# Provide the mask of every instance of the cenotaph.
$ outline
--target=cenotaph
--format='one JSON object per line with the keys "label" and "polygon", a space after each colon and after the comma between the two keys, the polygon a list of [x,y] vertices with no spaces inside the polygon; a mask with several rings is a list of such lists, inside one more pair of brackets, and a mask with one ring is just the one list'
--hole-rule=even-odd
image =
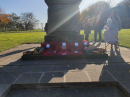
{"label": "cenotaph", "polygon": [[84,39],[84,35],[80,35],[80,23],[79,19],[80,21],[79,5],[80,4],[82,0],[45,0],[45,2],[48,6],[48,20],[46,24],[46,31],[47,35],[45,37],[45,42],[50,42],[55,41],[60,42],[65,41],[69,42],[74,41],[82,41]]}

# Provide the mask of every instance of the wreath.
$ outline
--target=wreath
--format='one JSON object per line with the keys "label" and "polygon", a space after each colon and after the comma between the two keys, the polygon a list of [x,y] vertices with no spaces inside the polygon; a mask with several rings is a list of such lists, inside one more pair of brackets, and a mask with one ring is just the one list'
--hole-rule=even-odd
{"label": "wreath", "polygon": [[54,41],[54,42],[49,43],[51,44],[51,51],[55,51],[55,52],[59,51],[59,44],[58,43]]}
{"label": "wreath", "polygon": [[43,47],[45,51],[51,51],[52,47],[51,43],[45,43],[41,44],[41,47]]}
{"label": "wreath", "polygon": [[60,56],[66,56],[71,54],[67,51],[61,51],[56,54]]}
{"label": "wreath", "polygon": [[77,42],[72,42],[70,45],[70,50],[73,51],[79,51],[81,48],[81,44]]}
{"label": "wreath", "polygon": [[87,40],[83,40],[80,44],[80,50],[83,51],[84,51],[84,47],[85,49],[87,46],[87,49],[90,45],[88,41]]}
{"label": "wreath", "polygon": [[61,42],[59,45],[59,51],[69,51],[70,49],[70,44],[66,42]]}

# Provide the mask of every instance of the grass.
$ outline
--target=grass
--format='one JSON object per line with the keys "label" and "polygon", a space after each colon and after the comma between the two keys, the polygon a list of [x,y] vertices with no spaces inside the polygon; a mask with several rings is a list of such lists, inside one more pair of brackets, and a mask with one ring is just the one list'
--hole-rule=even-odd
{"label": "grass", "polygon": [[44,41],[44,36],[47,34],[44,32],[30,32],[32,33],[29,32],[27,33],[1,33],[0,36],[0,52],[19,45],[21,44],[28,43],[43,43]]}
{"label": "grass", "polygon": [[[6,33],[0,32],[0,52],[19,45],[21,44],[28,43],[43,43],[44,41],[44,36],[47,34],[44,32],[33,32],[29,33],[31,32],[23,33]],[[119,33],[119,39],[120,45],[125,47],[130,48],[130,29],[122,29]],[[92,31],[89,37],[89,40],[92,41],[94,40],[94,31]],[[84,31],[81,30],[80,34],[84,34]],[[105,36],[103,34],[103,30],[102,32],[102,36]],[[104,41],[104,38],[102,37],[102,41]],[[97,39],[99,40],[99,37],[97,36],[98,38]]]}
{"label": "grass", "polygon": [[[130,48],[130,29],[121,29],[123,30],[119,31],[119,36],[118,34],[119,40],[120,46],[121,46],[125,47]],[[94,39],[94,32],[92,29],[91,34],[89,34],[89,41],[93,41]],[[102,30],[102,41],[104,41],[104,36],[103,38],[104,34]],[[84,35],[84,31],[80,30],[82,31],[79,33]],[[99,35],[97,35],[97,41],[99,41]]]}

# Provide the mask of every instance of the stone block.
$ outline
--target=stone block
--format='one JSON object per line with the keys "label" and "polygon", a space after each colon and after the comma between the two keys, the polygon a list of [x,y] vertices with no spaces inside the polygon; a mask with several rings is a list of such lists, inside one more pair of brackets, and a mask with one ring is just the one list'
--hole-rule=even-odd
{"label": "stone block", "polygon": [[94,95],[92,90],[90,89],[92,88],[69,88],[68,90],[67,88],[66,95],[68,97],[96,97],[96,95]]}
{"label": "stone block", "polygon": [[95,93],[93,94],[97,96],[95,97],[125,97],[121,91],[116,87],[96,87],[91,90]]}
{"label": "stone block", "polygon": [[80,41],[84,40],[84,35],[77,34],[69,35],[71,34],[67,35],[49,35],[45,36],[45,42],[50,42],[55,41],[59,43],[60,42],[65,41],[69,43],[73,42],[74,41],[82,42]]}
{"label": "stone block", "polygon": [[53,89],[49,89],[45,88],[47,89],[26,89],[18,90],[14,90],[9,93],[8,94],[6,97],[66,97],[65,94],[65,89],[59,89],[55,88]]}

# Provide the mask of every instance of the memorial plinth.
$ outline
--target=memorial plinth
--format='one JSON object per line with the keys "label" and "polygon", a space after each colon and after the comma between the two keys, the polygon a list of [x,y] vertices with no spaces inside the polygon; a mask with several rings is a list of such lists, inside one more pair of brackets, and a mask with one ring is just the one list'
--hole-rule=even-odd
{"label": "memorial plinth", "polygon": [[46,27],[46,31],[47,35],[45,37],[45,42],[57,41],[58,42],[65,41],[69,42],[70,41],[81,41],[85,38],[84,37],[83,35],[80,35],[80,23],[79,21],[80,17],[79,8],[79,4],[80,4],[82,0],[45,0],[45,1],[48,6],[48,19]]}

